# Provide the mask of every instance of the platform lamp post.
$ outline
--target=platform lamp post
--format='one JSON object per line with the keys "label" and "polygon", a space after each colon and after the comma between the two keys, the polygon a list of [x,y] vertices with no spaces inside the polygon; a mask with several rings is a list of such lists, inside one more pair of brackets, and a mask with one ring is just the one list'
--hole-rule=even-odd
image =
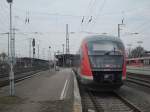
{"label": "platform lamp post", "polygon": [[14,51],[15,52],[13,45],[14,47],[14,39],[12,35],[12,4],[13,0],[7,0],[8,4],[9,2],[10,8],[10,34],[9,32],[10,38],[10,71],[9,75],[10,87],[10,96],[14,96],[15,94],[14,77],[13,65],[14,63],[14,53],[15,55]]}

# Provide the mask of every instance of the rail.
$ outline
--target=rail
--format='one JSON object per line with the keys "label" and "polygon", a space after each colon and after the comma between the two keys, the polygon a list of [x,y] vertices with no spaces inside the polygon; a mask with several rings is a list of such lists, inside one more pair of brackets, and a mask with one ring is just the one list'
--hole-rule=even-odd
{"label": "rail", "polygon": [[142,112],[139,108],[125,98],[121,96],[116,92],[99,92],[86,90],[82,88],[79,88],[83,90],[80,90],[81,94],[83,110],[83,112],[106,112],[104,111],[109,112]]}
{"label": "rail", "polygon": [[[35,70],[27,72],[24,72],[20,74],[16,74],[15,77],[15,82],[18,82],[31,77],[32,76],[34,76],[34,74],[43,70],[44,70],[46,69],[43,69],[39,70]],[[9,79],[8,74],[6,77],[6,75],[2,77],[0,77],[0,87],[3,87],[9,84]]]}
{"label": "rail", "polygon": [[133,83],[146,87],[150,88],[150,76],[146,75],[139,74],[141,75],[138,74],[128,73],[127,77],[127,81]]}

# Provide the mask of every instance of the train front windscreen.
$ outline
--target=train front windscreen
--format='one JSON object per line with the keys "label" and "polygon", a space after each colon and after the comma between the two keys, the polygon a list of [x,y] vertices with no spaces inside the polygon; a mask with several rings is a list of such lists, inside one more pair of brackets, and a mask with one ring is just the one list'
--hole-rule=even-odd
{"label": "train front windscreen", "polygon": [[123,63],[123,53],[124,55],[123,50],[124,48],[121,42],[109,41],[105,41],[99,40],[101,41],[96,41],[88,42],[88,53],[90,60],[90,61],[92,68],[98,68],[103,69],[103,70],[108,68],[112,68],[112,70],[121,70]]}

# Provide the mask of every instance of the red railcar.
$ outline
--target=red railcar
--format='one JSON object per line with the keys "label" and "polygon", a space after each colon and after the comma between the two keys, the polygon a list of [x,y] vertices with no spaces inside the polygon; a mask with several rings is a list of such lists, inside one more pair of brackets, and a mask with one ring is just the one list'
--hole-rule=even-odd
{"label": "red railcar", "polygon": [[82,42],[79,50],[77,54],[77,57],[75,61],[75,70],[77,73],[78,78],[81,83],[82,84],[91,89],[96,89],[100,90],[103,88],[110,90],[120,88],[121,85],[123,85],[123,82],[126,78],[126,61],[125,50],[124,46],[122,42],[119,38],[110,36],[96,35],[98,36],[90,36],[85,38]]}

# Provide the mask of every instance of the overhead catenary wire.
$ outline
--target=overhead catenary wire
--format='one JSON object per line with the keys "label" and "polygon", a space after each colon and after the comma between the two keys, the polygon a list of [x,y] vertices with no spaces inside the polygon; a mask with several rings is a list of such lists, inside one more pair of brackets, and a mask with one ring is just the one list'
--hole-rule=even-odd
{"label": "overhead catenary wire", "polygon": [[1,15],[0,20],[0,25],[1,23],[0,29],[3,31],[7,31],[7,29],[6,29],[8,26],[8,22],[7,21],[9,16],[7,15],[9,14],[7,10],[6,12],[7,7],[3,6],[3,4],[0,4],[2,12],[1,10],[0,15]]}
{"label": "overhead catenary wire", "polygon": [[[69,16],[75,17],[74,16],[82,18],[80,17],[86,17],[84,16],[80,16],[72,15],[68,15]],[[56,15],[59,15],[58,12]],[[63,16],[67,16],[67,15],[63,15]],[[37,11],[37,13],[38,13],[38,12]],[[48,15],[49,15],[49,14],[48,13]],[[61,16],[61,13],[60,15]],[[37,19],[38,19],[38,18],[37,17]],[[95,23],[96,23],[96,22],[95,21]]]}
{"label": "overhead catenary wire", "polygon": [[[133,25],[135,24],[130,24],[133,26],[135,27],[133,28],[129,27],[128,28],[126,24],[127,30],[127,32],[132,32],[130,33],[135,32],[136,32],[140,35],[139,36],[143,35],[144,32],[148,31],[148,30],[150,26],[149,22],[147,21],[146,21],[142,22],[142,23],[135,26]],[[126,34],[125,34],[121,36],[126,36]],[[137,36],[138,38],[138,35]]]}
{"label": "overhead catenary wire", "polygon": [[[81,18],[85,17],[83,18],[88,17],[86,16],[78,15],[80,16],[76,15],[65,15],[57,13],[51,15],[50,13],[39,12],[37,11],[38,12],[33,12],[33,14],[39,14],[39,13],[43,15],[49,15],[50,16],[54,15],[58,16],[57,15],[62,16],[66,16],[77,17]],[[37,17],[36,19],[38,19]],[[34,17],[34,19],[35,19],[35,18]],[[40,21],[40,18],[39,19]],[[47,18],[47,20],[48,20],[48,19]],[[86,19],[84,19],[84,20],[85,20]],[[83,22],[82,21],[82,23],[83,23]]]}
{"label": "overhead catenary wire", "polygon": [[[39,15],[39,18],[34,18],[34,21],[39,19],[39,22],[41,20],[40,16],[43,17],[45,15],[49,16],[47,17],[52,16],[63,16],[64,17],[65,16],[70,17],[74,17],[81,18],[81,20],[84,16],[84,22],[85,21],[87,21],[87,23],[90,18],[89,19],[85,19],[85,18],[89,17],[89,14],[87,15],[82,16],[84,15],[73,15],[58,13],[51,13],[36,11],[31,11],[31,15],[34,16],[35,15]],[[93,27],[90,26],[95,24],[96,24],[96,23],[99,18],[99,17],[92,16],[92,22],[89,22],[92,24],[89,24],[90,28],[94,29],[93,28]],[[94,4],[98,3],[97,2],[97,0],[92,0],[88,3],[90,3],[88,7],[90,7],[88,8],[93,10],[93,8],[91,8],[96,6]],[[26,11],[24,10],[22,10],[20,11],[26,13]],[[13,8],[16,10],[20,10],[21,9],[17,9]],[[29,25],[30,27],[33,25]],[[93,11],[88,11],[91,12]],[[91,13],[90,15],[91,18]],[[49,19],[48,17],[47,20]]]}
{"label": "overhead catenary wire", "polygon": [[80,29],[79,27],[80,31],[78,32],[82,32],[84,29],[85,31],[84,26],[86,28],[88,26],[88,22],[89,24],[92,20],[92,13],[94,9],[94,5],[96,5],[97,0],[90,0],[87,7],[85,14],[82,19]]}
{"label": "overhead catenary wire", "polygon": [[92,23],[93,23],[91,27],[90,28],[90,32],[93,28],[94,30],[95,25],[98,20],[97,17],[98,19],[103,10],[106,4],[106,0],[103,0],[102,4],[100,4],[100,6],[98,10],[98,12],[94,18]]}

